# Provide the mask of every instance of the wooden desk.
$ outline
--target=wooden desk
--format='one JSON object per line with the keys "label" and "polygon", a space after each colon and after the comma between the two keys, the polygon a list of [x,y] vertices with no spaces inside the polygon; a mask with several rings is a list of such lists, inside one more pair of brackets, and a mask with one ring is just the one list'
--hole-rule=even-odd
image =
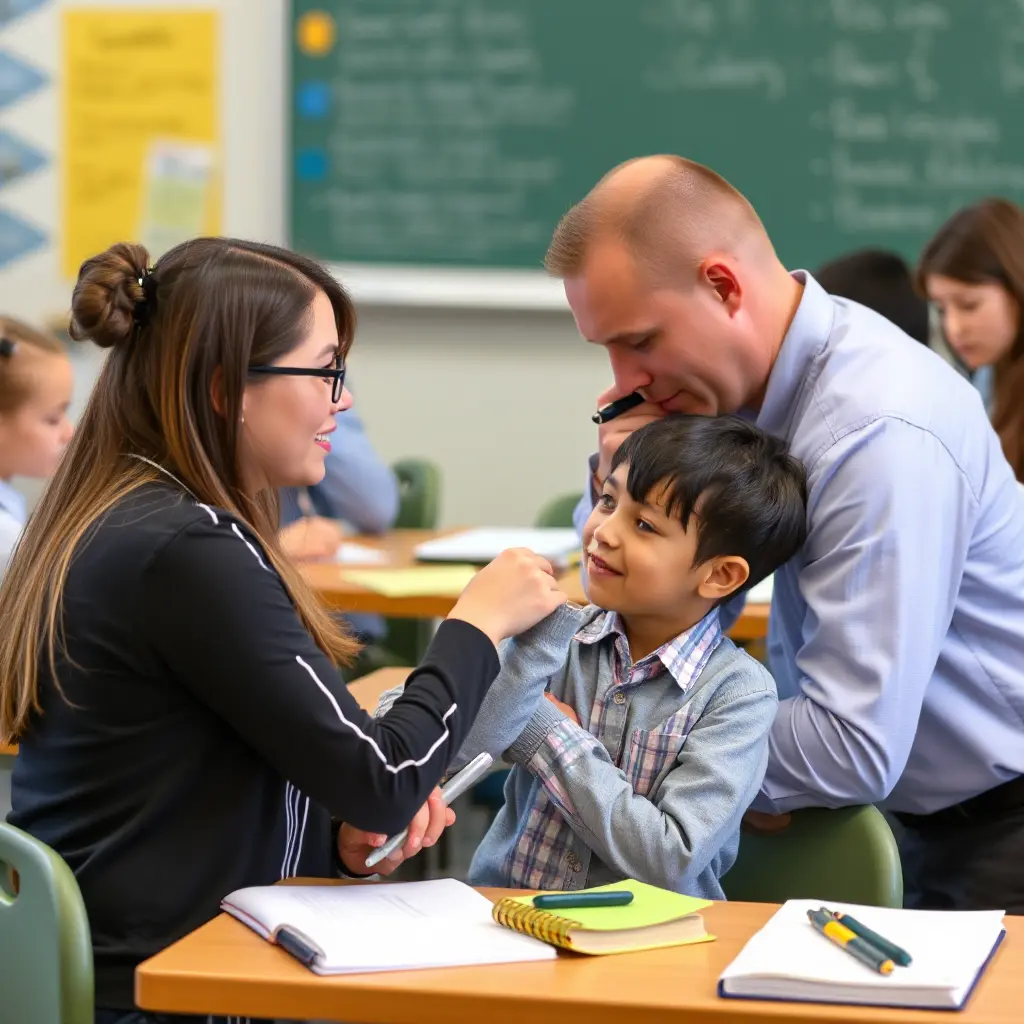
{"label": "wooden desk", "polygon": [[[719,903],[705,911],[707,926],[718,940],[706,944],[618,956],[587,958],[564,954],[551,962],[320,978],[232,918],[220,916],[141,965],[136,972],[135,1000],[143,1009],[166,1012],[346,1020],[372,1024],[379,1022],[473,1024],[547,1024],[781,1024],[821,1020],[843,1024],[1019,1024],[1024,1004],[1024,918],[1007,918],[1008,934],[964,1012],[951,1017],[950,1013],[721,999],[716,994],[717,976],[777,907],[765,904]],[[493,889],[485,893],[495,899],[501,892]]]}
{"label": "wooden desk", "polygon": [[[439,618],[448,615],[458,599],[450,595],[425,595],[410,597],[389,597],[348,581],[343,576],[347,567],[332,563],[307,563],[302,568],[305,577],[324,602],[335,611],[379,614],[399,618]],[[387,551],[389,558],[387,567],[402,568],[415,565],[414,548],[421,542],[456,531],[396,530],[382,537],[360,536],[352,538],[354,543]],[[730,633],[734,640],[746,642],[764,639],[767,633],[768,604],[748,605]],[[560,584],[572,601],[585,605],[586,597],[578,570],[572,570],[561,577]]]}
{"label": "wooden desk", "polygon": [[16,745],[12,745],[0,744],[0,757],[8,756],[13,757],[17,755],[18,749]]}

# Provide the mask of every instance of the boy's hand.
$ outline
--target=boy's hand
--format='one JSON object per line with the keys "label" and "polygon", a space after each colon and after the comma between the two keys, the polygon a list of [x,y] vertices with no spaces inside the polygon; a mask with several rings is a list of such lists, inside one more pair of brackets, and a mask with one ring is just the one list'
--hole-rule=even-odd
{"label": "boy's hand", "polygon": [[[456,817],[454,811],[443,804],[439,788],[435,787],[426,804],[417,812],[409,826],[409,835],[404,845],[376,866],[375,873],[384,876],[392,874],[403,861],[414,856],[423,849],[434,845],[444,829],[454,823]],[[378,833],[369,833],[343,823],[338,834],[338,849],[339,857],[346,870],[353,875],[365,875],[368,871],[365,862],[370,853],[382,845],[388,837]]]}
{"label": "boy's hand", "polygon": [[[599,449],[598,466],[596,475],[598,492],[609,474],[612,457],[629,435],[639,428],[664,417],[665,413],[659,406],[645,401],[629,411],[598,427]],[[620,388],[613,386],[600,395],[597,400],[597,407],[600,408],[623,396]]]}
{"label": "boy's hand", "polygon": [[556,698],[551,693],[547,692],[544,695],[546,699],[554,705],[568,718],[579,725],[580,721],[578,715],[572,707]]}
{"label": "boy's hand", "polygon": [[742,818],[742,830],[755,834],[772,834],[783,830],[788,827],[792,816],[787,813],[774,815],[763,812],[748,810]]}
{"label": "boy's hand", "polygon": [[344,531],[339,522],[319,516],[302,517],[279,531],[279,539],[282,549],[295,561],[318,561],[333,558],[344,540]]}

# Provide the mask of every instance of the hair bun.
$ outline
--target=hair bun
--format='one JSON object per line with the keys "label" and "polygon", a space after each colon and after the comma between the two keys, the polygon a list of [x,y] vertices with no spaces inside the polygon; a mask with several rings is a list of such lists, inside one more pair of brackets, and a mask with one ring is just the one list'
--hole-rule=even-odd
{"label": "hair bun", "polygon": [[150,255],[142,245],[122,242],[116,244],[82,264],[73,293],[69,334],[76,340],[89,339],[102,348],[111,348],[129,341],[135,328],[135,307],[145,296],[140,280],[146,275]]}

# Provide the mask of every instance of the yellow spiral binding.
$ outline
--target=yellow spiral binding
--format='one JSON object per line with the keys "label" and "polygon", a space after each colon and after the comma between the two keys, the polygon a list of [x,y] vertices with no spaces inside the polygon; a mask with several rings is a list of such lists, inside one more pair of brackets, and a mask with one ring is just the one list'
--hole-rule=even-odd
{"label": "yellow spiral binding", "polygon": [[504,898],[493,906],[492,915],[495,921],[501,925],[564,949],[572,949],[572,941],[569,933],[572,929],[581,927],[580,923],[553,913],[537,909],[511,898]]}

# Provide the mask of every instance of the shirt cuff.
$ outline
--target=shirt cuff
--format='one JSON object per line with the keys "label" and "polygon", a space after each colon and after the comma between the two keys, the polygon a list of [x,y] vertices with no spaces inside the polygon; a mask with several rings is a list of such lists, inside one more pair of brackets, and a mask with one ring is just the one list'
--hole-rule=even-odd
{"label": "shirt cuff", "polygon": [[581,736],[573,741],[581,746],[588,734],[568,718],[551,702],[542,698],[536,710],[521,734],[504,755],[505,761],[528,766],[545,742],[549,740],[564,747],[566,739],[562,737],[563,725],[571,726],[571,732],[579,732]]}

